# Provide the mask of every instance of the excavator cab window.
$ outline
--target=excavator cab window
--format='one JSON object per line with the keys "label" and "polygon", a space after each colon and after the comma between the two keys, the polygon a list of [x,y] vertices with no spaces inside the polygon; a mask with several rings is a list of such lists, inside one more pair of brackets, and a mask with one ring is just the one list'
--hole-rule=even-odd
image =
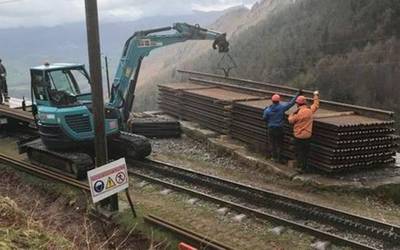
{"label": "excavator cab window", "polygon": [[59,69],[55,70],[47,71],[45,76],[48,83],[48,90],[50,99],[54,105],[59,106],[64,106],[73,105],[77,104],[78,97],[88,93],[83,93],[81,89],[85,91],[90,91],[89,79],[86,73],[83,69],[79,68],[66,68],[64,69]]}
{"label": "excavator cab window", "polygon": [[70,70],[56,70],[48,72],[49,80],[50,78],[51,88],[49,89],[56,91],[62,91],[67,93],[67,94],[75,96],[80,94],[80,90],[78,85],[70,72]]}
{"label": "excavator cab window", "polygon": [[39,101],[48,101],[47,89],[48,85],[46,83],[44,76],[43,71],[32,71],[31,73],[32,87],[34,98],[35,99]]}

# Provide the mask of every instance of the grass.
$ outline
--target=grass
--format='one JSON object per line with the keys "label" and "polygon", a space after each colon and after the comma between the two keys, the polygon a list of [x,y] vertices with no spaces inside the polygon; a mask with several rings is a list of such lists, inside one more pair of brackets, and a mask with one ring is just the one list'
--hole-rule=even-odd
{"label": "grass", "polygon": [[[140,232],[150,238],[152,245],[149,249],[174,249],[179,243],[178,239],[172,234],[161,230],[150,225],[144,221],[144,216],[148,215],[149,211],[142,203],[134,204],[137,217],[135,219],[130,208],[119,213],[116,219],[117,223],[121,226],[123,230],[128,232],[133,229]],[[146,187],[149,192],[156,191],[152,186]],[[125,196],[119,195],[120,201],[126,202]]]}
{"label": "grass", "polygon": [[[62,196],[71,201],[76,199],[80,195],[82,195],[82,191],[77,188],[75,188],[57,181],[55,181],[44,178],[39,177],[23,171],[18,171],[18,177],[22,179],[20,180],[24,183],[45,192],[49,195]],[[0,171],[8,171],[13,172],[18,168],[11,167],[0,163]]]}
{"label": "grass", "polygon": [[0,196],[0,221],[2,226],[0,226],[0,249],[73,249],[73,244],[60,235],[47,232],[44,228],[24,211],[18,207],[14,201],[8,197]]}

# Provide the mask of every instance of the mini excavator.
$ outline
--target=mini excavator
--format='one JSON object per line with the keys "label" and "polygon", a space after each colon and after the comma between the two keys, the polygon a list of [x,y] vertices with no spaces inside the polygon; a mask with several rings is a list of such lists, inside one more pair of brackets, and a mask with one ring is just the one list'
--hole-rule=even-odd
{"label": "mini excavator", "polygon": [[[88,170],[93,168],[94,150],[94,128],[90,87],[90,78],[83,64],[45,64],[30,69],[31,79],[31,96],[33,103],[32,110],[39,132],[40,138],[26,142],[20,144],[20,153],[26,152],[31,162],[50,167],[78,179],[84,178]],[[190,40],[214,40],[212,47],[222,53],[229,52],[229,44],[226,39],[226,34],[220,33],[202,28],[198,25],[191,25],[184,23],[176,23],[172,26],[135,32],[126,42],[123,51],[112,86],[111,96],[109,102],[105,104],[105,119],[104,123],[107,137],[110,157],[115,159],[119,157],[128,157],[132,159],[143,159],[151,153],[151,144],[146,137],[126,132],[126,124],[133,106],[136,84],[143,59],[154,49]]]}

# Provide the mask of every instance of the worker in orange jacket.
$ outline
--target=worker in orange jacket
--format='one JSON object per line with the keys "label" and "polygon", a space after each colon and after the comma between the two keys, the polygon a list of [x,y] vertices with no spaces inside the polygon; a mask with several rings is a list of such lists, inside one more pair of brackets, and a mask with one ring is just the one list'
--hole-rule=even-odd
{"label": "worker in orange jacket", "polygon": [[310,147],[310,143],[312,135],[313,121],[313,114],[318,110],[320,101],[319,95],[319,91],[314,91],[313,104],[308,108],[307,103],[305,96],[297,96],[296,102],[298,109],[294,113],[289,115],[288,120],[290,124],[293,124],[294,140],[296,151],[296,155],[298,167],[302,170],[306,172],[308,171],[307,160]]}

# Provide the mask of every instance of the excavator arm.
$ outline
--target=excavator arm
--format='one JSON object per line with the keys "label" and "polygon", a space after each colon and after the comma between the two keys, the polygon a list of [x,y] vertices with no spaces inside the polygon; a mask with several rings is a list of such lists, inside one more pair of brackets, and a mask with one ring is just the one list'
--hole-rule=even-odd
{"label": "excavator arm", "polygon": [[[134,96],[137,81],[141,65],[143,58],[149,55],[152,50],[173,44],[187,41],[188,40],[214,40],[212,47],[222,53],[229,52],[229,44],[226,39],[226,34],[213,31],[202,28],[198,25],[191,25],[184,23],[176,23],[171,27],[166,27],[155,29],[140,31],[135,33],[126,41],[116,74],[113,82],[111,96],[108,106],[119,109],[120,111],[122,122],[126,123],[133,106]],[[165,32],[175,30],[176,32],[172,34],[153,34],[156,33]]]}

